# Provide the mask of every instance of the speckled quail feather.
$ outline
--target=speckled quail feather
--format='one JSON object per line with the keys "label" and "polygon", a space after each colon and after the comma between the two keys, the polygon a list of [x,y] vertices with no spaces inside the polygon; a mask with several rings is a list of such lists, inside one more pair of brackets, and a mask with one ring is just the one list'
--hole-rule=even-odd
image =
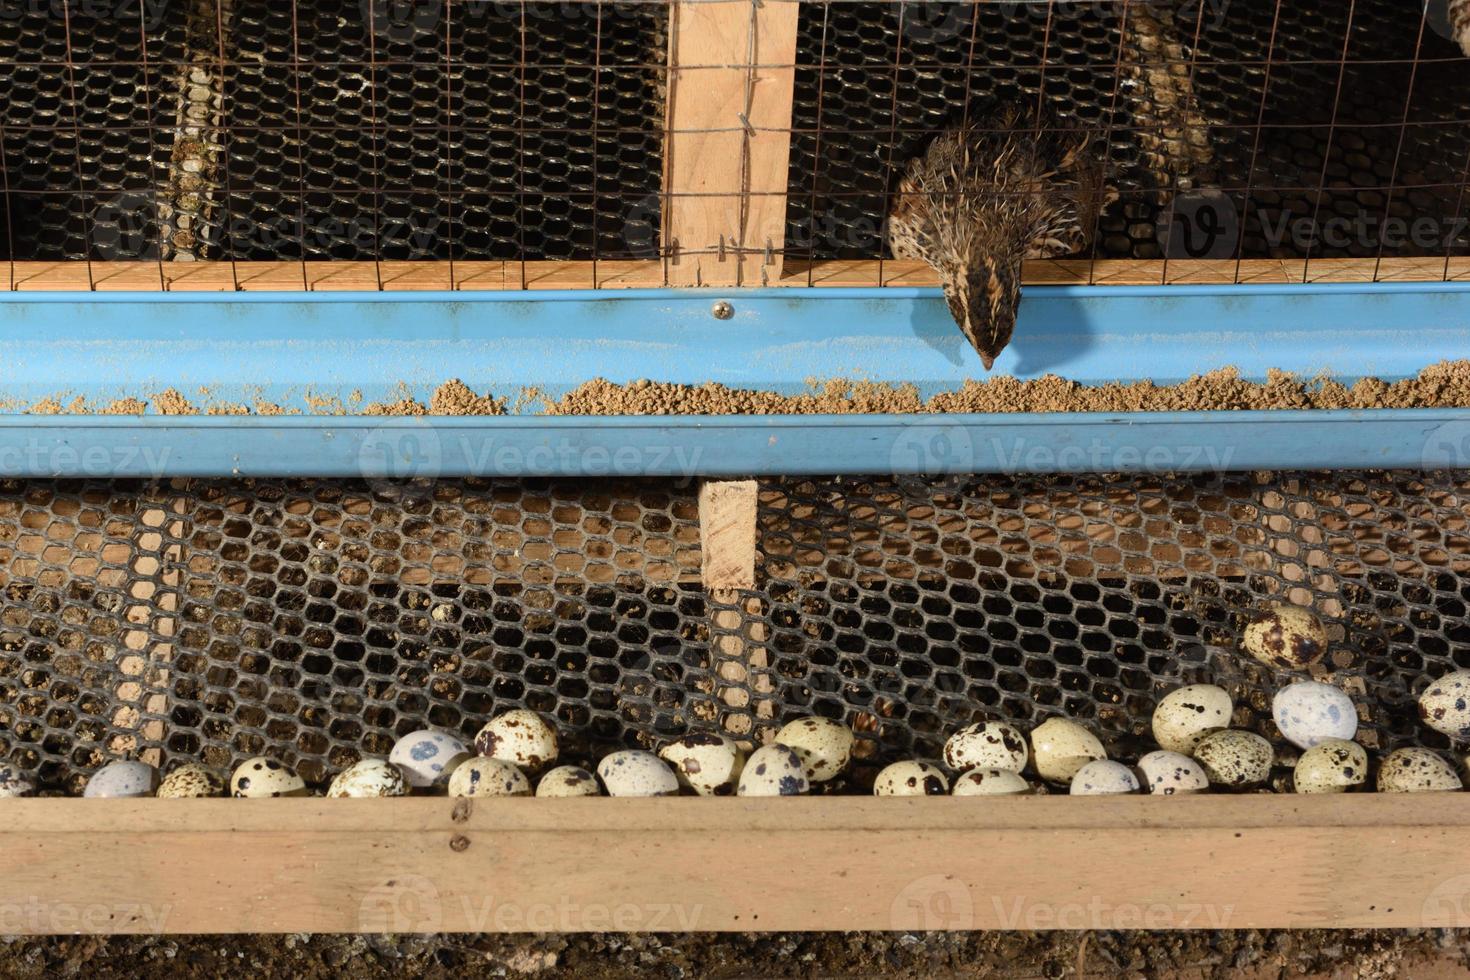
{"label": "speckled quail feather", "polygon": [[1470,57],[1470,0],[1450,0],[1448,16],[1454,39],[1458,42],[1466,55]]}
{"label": "speckled quail feather", "polygon": [[1099,214],[1110,193],[1103,187],[1102,170],[1088,133],[1059,129],[1057,121],[1029,106],[1005,103],[973,116],[968,125],[940,133],[921,156],[911,161],[900,183],[889,217],[889,238],[894,257],[923,259],[936,270],[955,320],[979,354],[987,371],[1011,339],[1020,297],[1021,259],[1055,257],[1085,250],[1090,244]]}

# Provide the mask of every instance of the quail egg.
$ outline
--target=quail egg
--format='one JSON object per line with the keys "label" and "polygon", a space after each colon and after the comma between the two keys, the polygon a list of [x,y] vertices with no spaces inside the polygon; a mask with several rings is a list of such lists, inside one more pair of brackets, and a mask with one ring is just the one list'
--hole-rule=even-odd
{"label": "quail egg", "polygon": [[592,797],[601,796],[601,790],[594,775],[581,767],[568,765],[555,768],[543,775],[536,788],[535,796],[545,798]]}
{"label": "quail egg", "polygon": [[1139,782],[1133,771],[1121,763],[1105,760],[1097,760],[1085,764],[1074,776],[1070,786],[1070,795],[1114,795],[1134,793],[1139,791]]}
{"label": "quail egg", "polygon": [[31,796],[35,794],[36,788],[34,781],[26,774],[14,766],[6,764],[0,766],[0,798],[7,798]]}
{"label": "quail egg", "polygon": [[390,751],[389,760],[400,768],[411,787],[424,788],[445,783],[456,767],[471,756],[469,748],[456,736],[439,730],[425,729],[412,732],[398,739]]}
{"label": "quail egg", "polygon": [[710,733],[691,733],[672,742],[660,751],[659,756],[672,766],[680,783],[702,796],[725,796],[734,795],[745,760],[744,754],[735,742],[721,735]]}
{"label": "quail egg", "polygon": [[1192,758],[1174,751],[1161,750],[1147,753],[1139,760],[1138,767],[1148,792],[1153,795],[1185,795],[1206,792],[1209,787],[1209,780],[1203,768]]}
{"label": "quail egg", "polygon": [[889,765],[879,773],[874,782],[873,790],[875,796],[926,796],[947,795],[949,788],[945,776],[939,769],[929,764],[917,761],[903,761]]}
{"label": "quail egg", "polygon": [[1032,787],[1019,773],[1008,770],[975,768],[967,770],[956,777],[951,792],[953,796],[1015,795],[1032,793]]}
{"label": "quail egg", "polygon": [[793,796],[807,793],[811,787],[802,756],[795,750],[779,743],[772,743],[756,749],[747,761],[740,777],[736,795],[750,797]]}
{"label": "quail egg", "polygon": [[154,767],[137,760],[122,760],[110,763],[93,774],[86,784],[83,795],[89,798],[115,798],[153,796],[158,784],[158,770]]}
{"label": "quail egg", "polygon": [[532,790],[530,782],[523,772],[513,764],[501,759],[478,757],[462,762],[451,774],[448,784],[448,794],[454,797],[531,796]]}
{"label": "quail egg", "polygon": [[362,760],[339,773],[332,781],[327,792],[327,798],[364,798],[397,797],[407,795],[410,788],[407,778],[397,765],[387,760],[371,758]]}
{"label": "quail egg", "polygon": [[1063,718],[1050,718],[1031,732],[1032,753],[1038,774],[1046,781],[1058,784],[1069,784],[1078,771],[1088,762],[1106,759],[1106,751],[1095,735],[1077,723]]}
{"label": "quail egg", "polygon": [[293,771],[277,761],[259,756],[247,760],[234,769],[230,782],[231,795],[240,798],[267,798],[305,796],[309,795],[304,781]]}
{"label": "quail egg", "polygon": [[809,783],[823,783],[832,780],[846,768],[850,760],[855,738],[852,730],[845,725],[827,718],[813,716],[795,720],[781,727],[774,742],[793,748],[802,760]]}
{"label": "quail egg", "polygon": [[973,768],[998,769],[1019,773],[1025,768],[1028,758],[1025,737],[1013,726],[1003,722],[990,721],[970,725],[960,730],[950,737],[944,748],[944,763],[951,769],[962,772]]}
{"label": "quail egg", "polygon": [[1331,685],[1313,681],[1304,681],[1288,685],[1277,692],[1272,701],[1272,715],[1284,739],[1300,748],[1309,749],[1325,740],[1332,739],[1350,741],[1356,733],[1358,721],[1356,710],[1350,698],[1341,690]]}
{"label": "quail egg", "polygon": [[1377,787],[1380,792],[1413,792],[1456,791],[1462,789],[1462,781],[1452,766],[1435,752],[1424,748],[1413,747],[1394,750],[1381,763],[1377,779]]}
{"label": "quail egg", "polygon": [[641,750],[623,750],[608,755],[597,765],[597,773],[610,797],[653,797],[678,795],[679,783],[672,769],[653,753]]}
{"label": "quail egg", "polygon": [[222,774],[199,763],[186,763],[166,775],[159,785],[156,794],[161,799],[205,798],[225,795],[226,782]]}
{"label": "quail egg", "polygon": [[1325,657],[1328,647],[1328,638],[1326,630],[1319,618],[1309,609],[1289,603],[1277,603],[1264,610],[1253,614],[1243,636],[1242,645],[1246,652],[1259,661],[1273,667],[1291,670],[1302,670],[1319,662]]}
{"label": "quail egg", "polygon": [[1444,675],[1434,682],[1421,694],[1418,702],[1420,717],[1430,728],[1458,740],[1470,740],[1470,671],[1458,670]]}
{"label": "quail egg", "polygon": [[515,709],[501,714],[484,725],[476,736],[475,744],[479,755],[509,761],[528,773],[538,772],[555,761],[559,753],[556,731],[544,718],[535,712],[523,709]]}
{"label": "quail egg", "polygon": [[1365,750],[1355,742],[1337,739],[1328,739],[1320,742],[1303,753],[1294,769],[1293,779],[1295,792],[1303,794],[1342,793],[1367,781],[1368,759]]}
{"label": "quail egg", "polygon": [[1273,749],[1266,739],[1254,733],[1240,730],[1224,730],[1208,734],[1196,745],[1193,756],[1203,769],[1211,784],[1233,789],[1245,789],[1263,784],[1269,779],[1274,757]]}
{"label": "quail egg", "polygon": [[1174,690],[1160,700],[1152,716],[1152,731],[1156,742],[1164,750],[1181,754],[1189,754],[1206,734],[1229,727],[1233,711],[1233,702],[1227,691],[1215,685],[1196,684]]}

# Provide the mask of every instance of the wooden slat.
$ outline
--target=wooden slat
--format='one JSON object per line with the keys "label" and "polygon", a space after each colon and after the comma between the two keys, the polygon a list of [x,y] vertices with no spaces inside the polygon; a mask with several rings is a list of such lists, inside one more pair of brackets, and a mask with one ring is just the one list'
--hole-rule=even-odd
{"label": "wooden slat", "polygon": [[0,925],[7,933],[110,932],[422,932],[455,931],[1209,928],[1401,928],[1470,926],[1470,799],[1461,793],[1406,796],[1355,794],[1336,797],[1249,796],[965,799],[917,798],[476,800],[34,800],[8,800],[0,840]]}
{"label": "wooden slat", "polygon": [[767,249],[776,267],[783,249],[799,3],[775,0],[679,0],[672,5],[669,56],[669,95],[666,118],[663,236],[666,254],[673,254],[667,276],[674,285],[760,285],[764,276],[776,279],[776,270],[764,270]]}
{"label": "wooden slat", "polygon": [[[235,289],[289,291],[315,291],[358,290],[383,290],[520,290],[522,262],[454,262],[452,281],[449,262],[309,262],[304,266],[298,262],[191,262],[93,262],[90,270],[97,291],[159,290],[161,267],[167,289],[182,291],[229,291]],[[1027,263],[1024,280],[1030,285],[1155,285],[1164,282],[1165,263],[1157,260],[1047,260]],[[1171,260],[1167,266],[1168,284],[1227,284],[1236,281],[1258,284],[1294,284],[1303,282],[1304,263],[1281,260]],[[1438,282],[1445,279],[1445,260],[1411,258],[1382,260],[1317,259],[1304,268],[1310,283],[1361,283],[1376,281],[1399,282]],[[869,287],[880,285],[877,260],[832,260],[813,263],[791,260],[770,286]],[[13,289],[20,291],[88,291],[88,264],[83,262],[15,262]],[[534,289],[593,289],[593,262],[536,261],[524,263],[526,288]],[[655,260],[600,261],[596,264],[597,288],[654,288],[664,285],[664,264]],[[932,270],[922,262],[883,261],[881,286],[937,286]],[[1470,258],[1457,258],[1449,265],[1449,281],[1470,282]]]}

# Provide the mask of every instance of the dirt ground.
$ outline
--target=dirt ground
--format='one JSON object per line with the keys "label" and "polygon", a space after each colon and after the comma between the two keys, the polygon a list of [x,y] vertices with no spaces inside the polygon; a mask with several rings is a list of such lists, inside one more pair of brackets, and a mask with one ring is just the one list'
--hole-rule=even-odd
{"label": "dirt ground", "polygon": [[229,976],[323,978],[529,976],[585,978],[818,977],[1156,978],[1269,980],[1294,976],[1350,980],[1470,978],[1470,930],[1419,930],[1408,932],[1303,931],[1020,933],[828,934],[445,936],[276,936],[0,938],[0,975],[11,977],[213,977]]}

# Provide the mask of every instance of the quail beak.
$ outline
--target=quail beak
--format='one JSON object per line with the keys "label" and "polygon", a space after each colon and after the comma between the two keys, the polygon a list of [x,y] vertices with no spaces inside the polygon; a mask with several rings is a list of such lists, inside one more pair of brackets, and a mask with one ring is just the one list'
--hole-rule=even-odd
{"label": "quail beak", "polygon": [[982,364],[987,372],[992,370],[994,364],[995,358],[989,355],[981,354],[980,357]]}

